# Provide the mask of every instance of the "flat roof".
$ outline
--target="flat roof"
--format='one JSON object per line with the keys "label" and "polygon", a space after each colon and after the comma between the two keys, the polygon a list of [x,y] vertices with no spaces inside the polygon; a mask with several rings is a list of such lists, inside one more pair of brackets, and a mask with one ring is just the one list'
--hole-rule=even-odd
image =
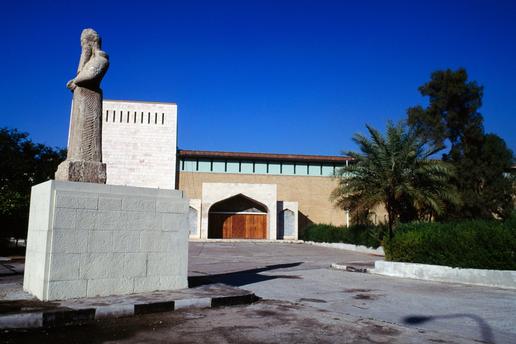
{"label": "flat roof", "polygon": [[331,163],[343,163],[354,159],[350,157],[338,156],[310,155],[282,154],[260,153],[238,152],[205,151],[193,150],[178,150],[178,156],[181,158],[198,158],[221,159],[241,159],[256,160],[279,161],[308,162]]}
{"label": "flat roof", "polygon": [[103,99],[103,101],[110,102],[114,102],[133,103],[138,103],[155,104],[174,105],[178,106],[177,105],[175,102],[170,102],[156,101],[152,101],[134,100],[125,100],[107,99]]}

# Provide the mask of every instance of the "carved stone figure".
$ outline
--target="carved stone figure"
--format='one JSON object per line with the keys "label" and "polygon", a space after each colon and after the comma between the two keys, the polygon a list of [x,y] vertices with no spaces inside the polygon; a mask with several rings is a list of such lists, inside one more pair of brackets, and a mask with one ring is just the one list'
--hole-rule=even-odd
{"label": "carved stone figure", "polygon": [[67,86],[73,93],[73,100],[69,131],[67,159],[60,164],[55,175],[56,180],[77,181],[81,182],[106,183],[106,165],[102,163],[102,144],[101,140],[102,122],[102,91],[99,85],[109,66],[108,55],[101,48],[101,37],[92,29],[84,29],[81,35],[81,41],[82,51],[76,77],[68,82]]}

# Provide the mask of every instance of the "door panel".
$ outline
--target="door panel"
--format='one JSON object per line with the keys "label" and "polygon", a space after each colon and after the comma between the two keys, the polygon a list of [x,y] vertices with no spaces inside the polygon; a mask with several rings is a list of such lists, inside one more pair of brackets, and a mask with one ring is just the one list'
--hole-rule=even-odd
{"label": "door panel", "polygon": [[208,230],[209,238],[238,239],[267,239],[267,216],[263,214],[209,214],[209,226]]}

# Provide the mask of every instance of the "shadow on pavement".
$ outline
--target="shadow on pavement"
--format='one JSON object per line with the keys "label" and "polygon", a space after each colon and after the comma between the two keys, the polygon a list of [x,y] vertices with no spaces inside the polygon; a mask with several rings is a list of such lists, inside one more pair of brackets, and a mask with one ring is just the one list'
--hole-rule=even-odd
{"label": "shadow on pavement", "polygon": [[489,343],[495,343],[495,340],[493,332],[491,328],[485,320],[479,316],[473,314],[461,313],[456,314],[427,316],[421,315],[416,315],[404,317],[403,320],[404,323],[410,325],[416,325],[435,320],[451,319],[458,318],[468,318],[474,320],[477,324],[480,330],[480,333],[483,341]]}
{"label": "shadow on pavement", "polygon": [[298,266],[302,264],[302,262],[298,262],[294,263],[270,265],[265,267],[220,274],[197,276],[192,276],[188,277],[188,282],[190,288],[213,283],[221,283],[236,287],[238,287],[246,285],[279,278],[292,279],[299,279],[303,277],[292,275],[276,275],[272,276],[268,275],[261,275],[262,272],[270,271],[280,269],[284,269]]}

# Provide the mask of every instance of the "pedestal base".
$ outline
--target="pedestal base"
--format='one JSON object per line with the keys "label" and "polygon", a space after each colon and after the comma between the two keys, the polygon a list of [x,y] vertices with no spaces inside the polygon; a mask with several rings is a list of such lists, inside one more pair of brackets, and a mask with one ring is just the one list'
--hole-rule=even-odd
{"label": "pedestal base", "polygon": [[78,161],[66,160],[59,165],[55,175],[56,180],[64,181],[81,182],[105,184],[106,182],[106,164],[101,162],[87,161]]}
{"label": "pedestal base", "polygon": [[187,287],[188,239],[187,217],[188,200],[184,198],[181,191],[73,182],[49,181],[32,187],[24,282],[24,289],[41,300],[49,300],[126,294],[159,290],[173,290]]}

